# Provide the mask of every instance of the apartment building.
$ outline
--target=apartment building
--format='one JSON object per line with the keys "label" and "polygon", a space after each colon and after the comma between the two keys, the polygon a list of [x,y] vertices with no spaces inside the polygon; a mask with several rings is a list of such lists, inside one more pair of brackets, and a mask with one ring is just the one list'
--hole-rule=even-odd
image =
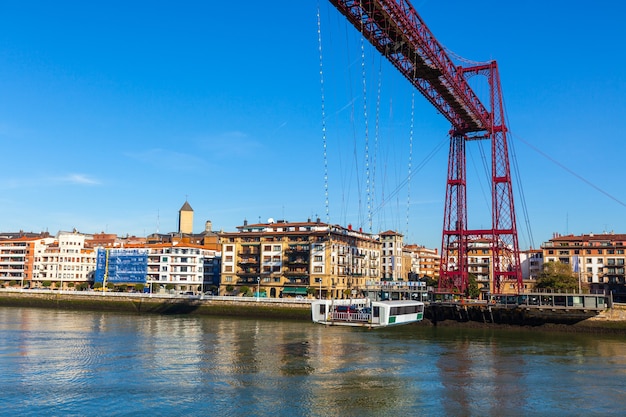
{"label": "apartment building", "polygon": [[196,293],[210,291],[219,284],[220,253],[214,250],[208,249],[203,246],[180,242],[149,245],[145,246],[148,251],[146,284],[150,286],[154,292],[172,291],[179,292],[191,292]]}
{"label": "apartment building", "polygon": [[570,265],[573,272],[579,276],[581,288],[586,288],[592,292],[605,292],[614,294],[614,300],[626,300],[626,281],[625,266],[626,234],[617,234],[611,233],[562,236],[558,234],[541,246],[544,262],[558,262]]}
{"label": "apartment building", "polygon": [[387,231],[380,233],[379,238],[382,250],[381,257],[381,280],[386,281],[391,281],[408,280],[408,269],[404,269],[405,262],[403,262],[403,235],[393,231]]}
{"label": "apartment building", "polygon": [[520,251],[520,261],[522,272],[522,276],[524,284],[524,289],[530,291],[534,289],[537,279],[543,271],[543,251],[540,249],[528,249],[530,250]]}
{"label": "apartment building", "polygon": [[220,294],[238,293],[245,288],[265,294],[270,297],[291,296],[306,296],[309,292],[318,297],[347,298],[365,288],[368,280],[380,280],[381,245],[376,236],[344,227],[309,220],[302,222],[274,221],[270,219],[267,223],[247,224],[237,227],[238,232],[221,233],[222,249],[222,257]]}
{"label": "apartment building", "polygon": [[30,287],[34,276],[38,277],[35,265],[35,254],[41,252],[46,245],[52,243],[55,239],[45,236],[8,236],[0,239],[0,284],[4,286],[17,287]]}
{"label": "apartment building", "polygon": [[35,288],[48,287],[59,289],[70,289],[82,284],[86,285],[93,281],[93,277],[96,267],[96,255],[93,249],[85,244],[86,240],[86,235],[74,231],[70,232],[59,232],[53,241],[46,240],[40,245],[35,248],[35,257],[33,265],[33,275],[30,286]]}
{"label": "apartment building", "polygon": [[413,244],[405,245],[405,249],[409,254],[411,266],[410,271],[412,275],[416,276],[416,278],[423,278],[425,277],[433,279],[438,279],[441,259],[438,249],[432,249],[422,246]]}

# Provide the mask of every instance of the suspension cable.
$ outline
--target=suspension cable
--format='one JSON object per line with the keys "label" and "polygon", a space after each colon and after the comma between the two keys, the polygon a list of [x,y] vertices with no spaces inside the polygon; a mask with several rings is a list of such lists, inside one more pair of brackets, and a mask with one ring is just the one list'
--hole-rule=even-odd
{"label": "suspension cable", "polygon": [[415,103],[415,90],[413,90],[411,100],[410,130],[409,135],[409,146],[408,165],[407,188],[407,197],[406,220],[406,228],[405,235],[408,236],[409,227],[410,209],[410,198],[412,170],[412,163],[413,143],[414,125]]}
{"label": "suspension cable", "polygon": [[326,125],[325,108],[325,98],[324,81],[323,62],[321,28],[320,5],[318,1],[317,14],[317,22],[318,40],[320,75],[321,101],[322,134],[324,167],[324,188],[325,200],[326,222],[328,224],[330,223],[328,181],[328,168],[327,145]]}
{"label": "suspension cable", "polygon": [[371,234],[373,231],[373,216],[372,209],[375,203],[376,159],[378,151],[378,143],[380,130],[380,109],[381,101],[382,79],[382,54],[379,58],[379,64],[378,79],[377,92],[376,109],[375,124],[374,147],[374,154],[372,162],[372,188],[371,192],[372,198],[371,204],[368,208],[369,226],[368,230]]}

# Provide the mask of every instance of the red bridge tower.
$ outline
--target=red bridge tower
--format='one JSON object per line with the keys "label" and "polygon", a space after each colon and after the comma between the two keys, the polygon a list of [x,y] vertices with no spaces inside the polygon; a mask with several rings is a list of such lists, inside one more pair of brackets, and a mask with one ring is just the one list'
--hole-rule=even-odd
{"label": "red bridge tower", "polygon": [[[386,57],[415,88],[440,112],[451,122],[450,145],[442,238],[442,253],[439,286],[439,291],[464,294],[468,287],[468,252],[479,241],[488,241],[491,254],[491,268],[492,292],[501,294],[505,281],[514,284],[520,293],[522,289],[522,281],[507,141],[507,129],[504,118],[502,94],[497,64],[493,61],[487,64],[469,67],[455,66],[445,51],[426,26],[408,0],[329,0],[343,14],[382,55]],[[490,229],[468,229],[466,191],[466,142],[474,140],[491,140],[491,180],[492,224]],[[478,75],[487,77],[489,85],[489,110],[483,105],[467,82],[469,78]]]}

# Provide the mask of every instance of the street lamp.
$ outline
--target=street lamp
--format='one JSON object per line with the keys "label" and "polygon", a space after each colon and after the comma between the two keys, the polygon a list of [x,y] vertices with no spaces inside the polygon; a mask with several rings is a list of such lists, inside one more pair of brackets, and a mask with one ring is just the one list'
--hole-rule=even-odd
{"label": "street lamp", "polygon": [[319,298],[321,301],[322,297],[322,277],[319,277],[318,280],[320,285],[319,294]]}
{"label": "street lamp", "polygon": [[259,301],[260,293],[260,277],[257,277],[257,298],[256,296],[257,300],[256,299],[257,303]]}

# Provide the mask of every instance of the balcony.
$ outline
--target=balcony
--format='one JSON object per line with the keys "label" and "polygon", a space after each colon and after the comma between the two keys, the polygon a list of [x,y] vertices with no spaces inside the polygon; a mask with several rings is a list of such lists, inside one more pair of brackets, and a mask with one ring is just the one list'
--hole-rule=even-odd
{"label": "balcony", "polygon": [[309,245],[290,245],[285,251],[286,254],[290,254],[307,253],[311,250]]}
{"label": "balcony", "polygon": [[236,253],[240,256],[254,256],[258,257],[260,253],[260,250],[256,249],[257,250],[244,249],[237,252],[239,253]]}
{"label": "balcony", "polygon": [[260,269],[256,268],[249,268],[247,269],[238,271],[237,274],[239,276],[243,277],[252,276],[256,276],[254,277],[260,276]]}
{"label": "balcony", "polygon": [[302,268],[290,268],[286,270],[285,269],[284,274],[287,276],[293,276],[297,275],[308,276],[309,273],[308,269]]}
{"label": "balcony", "polygon": [[258,258],[243,258],[238,261],[237,264],[241,266],[246,265],[256,265],[260,264],[260,262]]}
{"label": "balcony", "polygon": [[307,265],[309,264],[309,260],[304,258],[289,258],[288,260],[287,258],[286,264],[291,265]]}

